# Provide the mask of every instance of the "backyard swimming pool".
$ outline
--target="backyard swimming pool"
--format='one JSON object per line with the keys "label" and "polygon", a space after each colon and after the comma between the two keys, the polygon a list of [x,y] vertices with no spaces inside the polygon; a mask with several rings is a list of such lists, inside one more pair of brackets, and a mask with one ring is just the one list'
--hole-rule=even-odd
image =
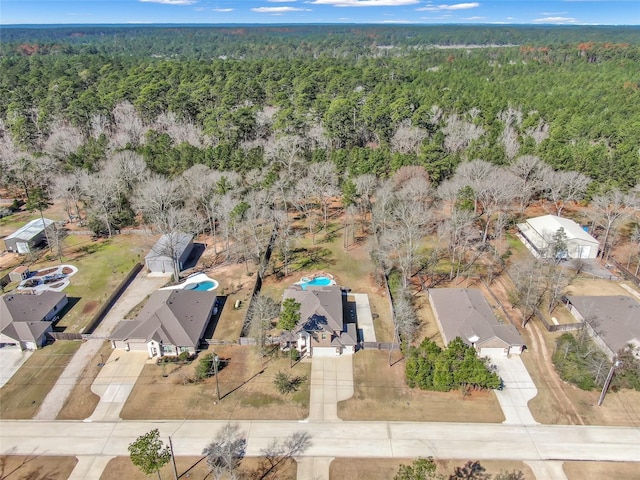
{"label": "backyard swimming pool", "polygon": [[303,290],[307,288],[305,287],[312,286],[324,286],[335,285],[336,282],[330,278],[325,276],[317,276],[316,278],[310,279],[306,277],[302,278],[300,284]]}
{"label": "backyard swimming pool", "polygon": [[184,289],[186,290],[207,291],[212,290],[217,286],[216,282],[212,281],[204,281],[202,282],[196,283],[192,283],[185,285]]}

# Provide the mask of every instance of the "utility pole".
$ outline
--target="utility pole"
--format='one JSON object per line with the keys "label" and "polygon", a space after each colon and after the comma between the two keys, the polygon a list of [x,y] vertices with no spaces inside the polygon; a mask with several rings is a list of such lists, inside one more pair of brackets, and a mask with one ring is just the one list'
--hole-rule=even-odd
{"label": "utility pole", "polygon": [[219,388],[218,371],[218,364],[219,358],[216,353],[215,355],[214,353],[213,361],[214,369],[214,373],[216,381],[216,388],[217,398],[219,402],[220,400],[220,392]]}
{"label": "utility pole", "polygon": [[613,364],[606,379],[601,393],[597,405],[601,406],[603,402],[611,382],[616,369],[623,363],[616,359]]}
{"label": "utility pole", "polygon": [[172,443],[171,436],[169,436],[169,445],[171,454],[172,464],[174,476],[174,480],[178,480],[178,476],[177,469],[174,452]]}

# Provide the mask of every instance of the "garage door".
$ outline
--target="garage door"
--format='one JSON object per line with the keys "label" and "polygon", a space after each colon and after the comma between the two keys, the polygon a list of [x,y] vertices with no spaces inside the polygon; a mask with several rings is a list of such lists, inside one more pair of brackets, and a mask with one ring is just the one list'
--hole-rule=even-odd
{"label": "garage door", "polygon": [[145,353],[148,349],[146,343],[129,342],[128,344],[130,352],[131,351],[145,351]]}
{"label": "garage door", "polygon": [[585,259],[590,258],[590,256],[591,246],[585,245],[582,245],[578,246],[578,258]]}
{"label": "garage door", "polygon": [[313,350],[312,355],[314,356],[318,356],[327,357],[329,356],[334,357],[340,354],[336,352],[336,347],[314,347]]}
{"label": "garage door", "polygon": [[480,356],[505,356],[507,355],[504,348],[481,348],[480,352]]}

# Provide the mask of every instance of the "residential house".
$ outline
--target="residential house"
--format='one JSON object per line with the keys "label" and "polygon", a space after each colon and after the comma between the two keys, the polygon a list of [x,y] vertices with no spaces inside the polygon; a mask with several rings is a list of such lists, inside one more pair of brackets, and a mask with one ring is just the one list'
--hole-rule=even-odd
{"label": "residential house", "polygon": [[0,344],[19,348],[23,350],[34,350],[44,345],[47,339],[46,334],[52,330],[53,324],[59,317],[60,313],[68,303],[67,295],[59,292],[45,291],[36,295],[16,294],[6,294],[0,297]]}
{"label": "residential house", "polygon": [[445,346],[458,336],[467,344],[474,347],[480,355],[499,355],[520,354],[526,346],[515,326],[508,324],[500,323],[480,290],[476,289],[453,288],[428,289],[430,304],[440,330]]}
{"label": "residential house", "polygon": [[301,318],[294,332],[298,350],[303,355],[315,356],[335,356],[355,353],[357,341],[358,341],[356,323],[345,321],[344,312],[346,301],[346,292],[338,286],[307,286],[303,288],[299,283],[286,288],[283,299],[292,298],[301,305],[300,310]]}
{"label": "residential house", "polygon": [[593,259],[597,257],[599,249],[599,242],[574,221],[569,219],[553,215],[545,215],[526,220],[526,222],[518,224],[519,237],[531,252],[537,257],[548,258],[553,255],[553,237],[562,228],[566,237],[566,258],[577,259]]}
{"label": "residential house", "polygon": [[612,296],[566,296],[566,304],[573,316],[579,321],[585,323],[594,340],[611,359],[622,349],[629,345],[640,348],[640,303],[631,297],[622,295]]}
{"label": "residential house", "polygon": [[169,355],[178,355],[183,352],[196,353],[212,316],[217,313],[217,306],[216,295],[211,292],[191,290],[159,290],[152,294],[140,312],[134,320],[124,320],[119,323],[110,337],[113,348],[136,351],[147,351],[150,357]]}
{"label": "residential house", "polygon": [[9,252],[24,254],[28,254],[34,249],[42,244],[46,239],[46,235],[45,230],[55,223],[53,220],[39,218],[29,222],[15,232],[4,238],[5,249]]}

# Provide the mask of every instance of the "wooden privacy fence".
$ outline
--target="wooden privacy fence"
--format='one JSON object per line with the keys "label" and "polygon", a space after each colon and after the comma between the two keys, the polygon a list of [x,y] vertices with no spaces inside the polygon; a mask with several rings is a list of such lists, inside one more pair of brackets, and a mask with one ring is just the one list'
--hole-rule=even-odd
{"label": "wooden privacy fence", "polygon": [[390,351],[388,350],[399,351],[400,349],[400,344],[395,342],[394,343],[384,342],[360,342],[359,345],[361,349],[379,350]]}
{"label": "wooden privacy fence", "polygon": [[538,318],[548,331],[552,332],[563,331],[572,331],[579,330],[584,328],[584,323],[580,322],[567,324],[549,324],[542,313],[538,308],[534,308],[534,315]]}
{"label": "wooden privacy fence", "polygon": [[640,277],[639,277],[634,274],[621,264],[618,262],[614,260],[613,262],[616,268],[621,272],[623,277],[627,280],[634,282],[637,286],[640,286]]}
{"label": "wooden privacy fence", "polygon": [[88,326],[83,333],[92,334],[104,317],[134,278],[141,271],[144,266],[140,263],[136,263],[131,270],[103,304],[93,318]]}
{"label": "wooden privacy fence", "polygon": [[52,338],[56,340],[84,340],[85,338],[86,337],[82,334],[78,333],[56,332],[48,332],[47,335]]}

